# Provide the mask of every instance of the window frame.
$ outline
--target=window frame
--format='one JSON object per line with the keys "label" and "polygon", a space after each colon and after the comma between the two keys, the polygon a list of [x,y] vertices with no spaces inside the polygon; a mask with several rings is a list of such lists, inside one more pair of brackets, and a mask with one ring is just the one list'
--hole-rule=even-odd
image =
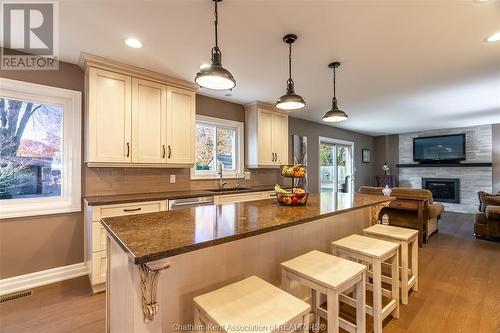
{"label": "window frame", "polygon": [[82,121],[82,92],[77,91],[4,78],[0,78],[0,97],[46,104],[54,104],[61,105],[63,109],[62,141],[61,196],[33,198],[21,198],[0,200],[0,219],[77,212],[81,212],[81,177],[82,167],[81,163],[82,149],[81,143],[82,137],[81,131]]}
{"label": "window frame", "polygon": [[[244,157],[245,156],[244,149],[244,123],[220,118],[200,115],[196,115],[195,126],[199,123],[204,123],[212,126],[219,127],[234,128],[236,129],[235,148],[235,171],[223,170],[223,179],[233,179],[244,178],[244,168],[245,164]],[[219,175],[217,174],[218,170],[212,171],[206,171],[200,174],[195,171],[196,163],[191,169],[191,180],[218,179]],[[196,133],[195,135],[195,148],[196,146]],[[195,155],[196,153],[196,147],[195,149]]]}

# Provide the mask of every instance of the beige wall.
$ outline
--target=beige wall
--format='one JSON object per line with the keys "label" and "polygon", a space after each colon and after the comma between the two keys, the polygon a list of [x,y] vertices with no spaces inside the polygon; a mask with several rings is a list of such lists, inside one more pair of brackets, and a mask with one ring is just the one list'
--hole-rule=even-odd
{"label": "beige wall", "polygon": [[[33,272],[83,262],[83,212],[76,213],[52,215],[23,218],[0,220],[0,279]],[[58,71],[22,71],[14,70],[4,71],[0,70],[0,77],[29,82],[74,90],[83,91],[84,83],[83,71],[76,65],[61,62]]]}
{"label": "beige wall", "polygon": [[[289,159],[293,163],[293,134],[307,136],[308,157],[307,155],[308,165],[307,172],[308,176],[309,192],[319,192],[319,136],[324,137],[354,142],[354,151],[356,173],[355,174],[355,189],[362,185],[373,185],[373,162],[374,152],[373,137],[366,135],[322,124],[291,117],[289,119],[289,138],[290,142],[289,147],[290,152]],[[362,163],[361,154],[361,149],[371,149],[372,163]]]}
{"label": "beige wall", "polygon": [[395,165],[399,163],[399,135],[386,135],[374,137],[374,154],[372,154],[374,165],[374,175],[383,175],[385,172],[381,169],[386,161],[390,169],[388,174],[398,175],[398,170]]}
{"label": "beige wall", "polygon": [[493,124],[492,131],[492,149],[493,147],[492,155],[493,171],[493,192],[495,193],[500,192],[500,123],[496,124]]}

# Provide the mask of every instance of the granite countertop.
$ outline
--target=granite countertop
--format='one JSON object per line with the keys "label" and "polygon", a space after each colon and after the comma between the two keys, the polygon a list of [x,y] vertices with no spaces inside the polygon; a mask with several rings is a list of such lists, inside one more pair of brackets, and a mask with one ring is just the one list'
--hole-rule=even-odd
{"label": "granite countertop", "polygon": [[216,245],[299,224],[393,200],[389,197],[356,193],[354,197],[350,194],[326,192],[318,194],[310,194],[307,205],[292,207],[279,205],[275,199],[269,199],[239,203],[207,206],[169,211],[116,217],[104,218],[100,221],[109,234],[122,248],[129,255],[133,258],[135,264],[140,264]]}
{"label": "granite countertop", "polygon": [[[178,199],[196,197],[234,194],[239,193],[246,193],[273,190],[275,185],[263,185],[259,186],[241,186],[245,189],[235,190],[234,191],[228,190],[219,192],[202,189],[197,190],[195,189],[180,191],[169,191],[163,192],[141,193],[135,194],[113,195],[89,196],[84,198],[89,206],[96,206],[103,205],[124,203],[144,201],[150,201],[170,199]],[[287,189],[287,186],[282,187]]]}

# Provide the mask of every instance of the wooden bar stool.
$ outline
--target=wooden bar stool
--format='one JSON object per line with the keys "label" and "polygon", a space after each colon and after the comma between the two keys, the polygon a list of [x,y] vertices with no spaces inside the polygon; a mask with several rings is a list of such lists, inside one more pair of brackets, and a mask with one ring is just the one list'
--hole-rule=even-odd
{"label": "wooden bar stool", "polygon": [[[290,285],[291,281],[296,281],[310,288],[312,295],[312,309],[315,314],[315,322],[313,328],[316,332],[319,327],[319,316],[328,320],[328,333],[339,332],[339,327],[350,332],[360,332],[365,333],[365,298],[366,266],[319,251],[312,251],[285,262],[281,263],[282,281],[282,288],[290,292]],[[351,323],[339,317],[339,295],[345,291],[354,288],[355,301],[360,305],[356,307],[356,324]],[[320,307],[321,299],[321,295],[326,295],[327,301],[327,311]]]}
{"label": "wooden bar stool", "polygon": [[[373,306],[366,305],[366,312],[373,317],[374,329],[375,333],[382,333],[382,321],[391,313],[394,319],[399,319],[399,264],[398,251],[399,245],[394,243],[354,234],[331,243],[332,245],[332,253],[337,256],[364,263],[369,269],[367,275],[374,281],[370,284],[367,278],[367,290],[372,290],[373,294]],[[382,289],[382,263],[387,261],[391,264],[391,277],[395,283],[391,283],[391,290]],[[341,294],[340,301],[352,306],[356,306],[356,300]],[[382,296],[389,298],[390,300],[388,304],[383,307]]]}
{"label": "wooden bar stool", "polygon": [[407,305],[408,303],[408,295],[410,290],[418,291],[418,230],[387,225],[377,224],[363,230],[365,235],[379,239],[393,242],[400,245],[399,253],[400,267],[400,276],[401,300],[402,304]]}
{"label": "wooden bar stool", "polygon": [[292,332],[298,330],[309,333],[309,316],[310,308],[309,304],[289,294],[277,287],[255,276],[245,279],[200,296],[194,297],[194,318],[195,332],[233,332],[237,331],[244,332]]}

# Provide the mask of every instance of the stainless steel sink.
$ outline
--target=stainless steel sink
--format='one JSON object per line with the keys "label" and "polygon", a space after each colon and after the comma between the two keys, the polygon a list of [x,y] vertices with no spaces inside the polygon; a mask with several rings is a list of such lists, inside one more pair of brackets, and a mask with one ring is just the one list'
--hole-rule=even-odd
{"label": "stainless steel sink", "polygon": [[230,188],[214,189],[210,189],[207,191],[214,192],[233,192],[240,191],[249,190],[249,188],[241,187],[233,187],[235,188]]}

